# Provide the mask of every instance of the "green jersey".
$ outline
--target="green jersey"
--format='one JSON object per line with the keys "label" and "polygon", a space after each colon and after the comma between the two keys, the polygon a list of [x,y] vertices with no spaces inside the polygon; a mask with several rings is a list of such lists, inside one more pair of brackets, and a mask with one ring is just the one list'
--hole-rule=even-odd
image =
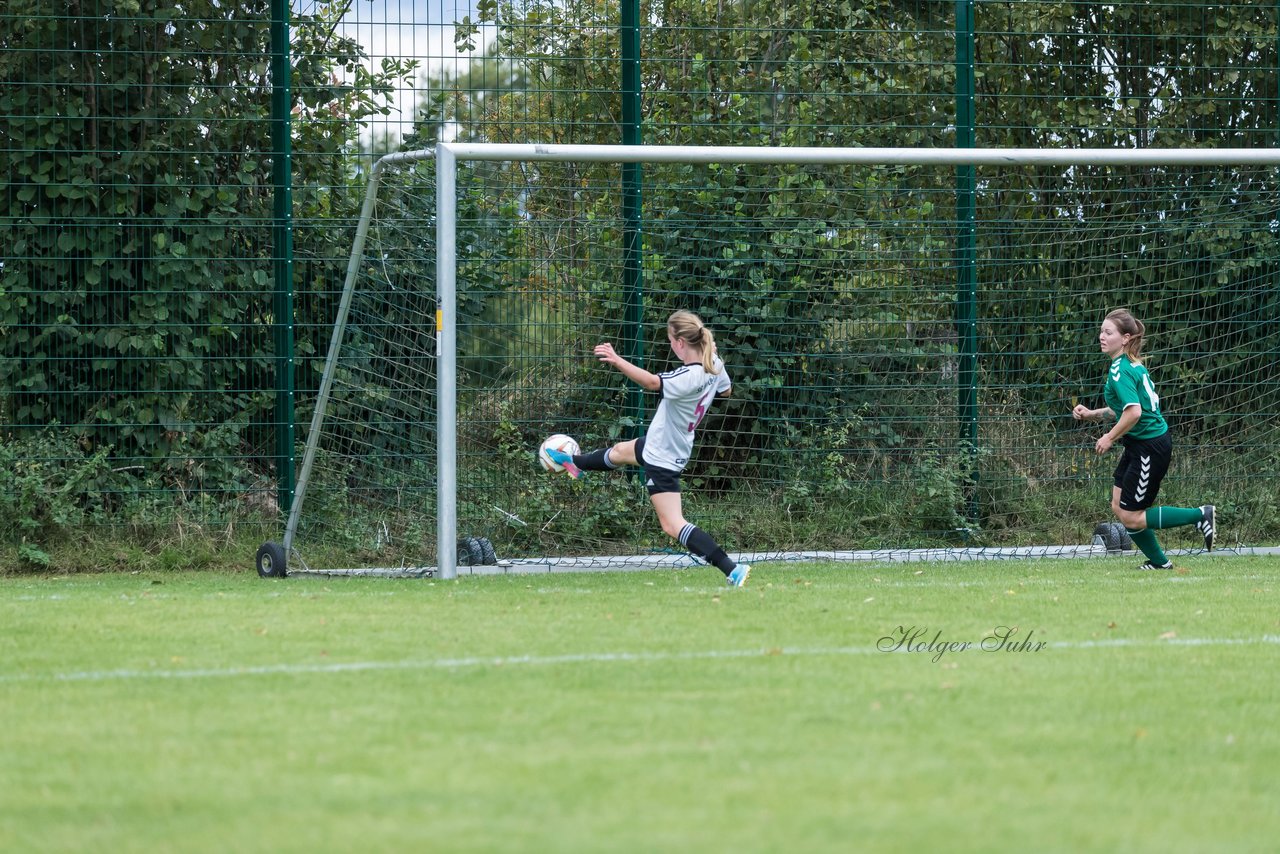
{"label": "green jersey", "polygon": [[1126,435],[1139,439],[1150,439],[1163,435],[1169,428],[1160,411],[1159,398],[1146,367],[1132,362],[1124,354],[1114,360],[1110,366],[1104,388],[1104,401],[1118,419],[1126,407],[1135,404],[1141,407],[1141,415],[1138,421]]}

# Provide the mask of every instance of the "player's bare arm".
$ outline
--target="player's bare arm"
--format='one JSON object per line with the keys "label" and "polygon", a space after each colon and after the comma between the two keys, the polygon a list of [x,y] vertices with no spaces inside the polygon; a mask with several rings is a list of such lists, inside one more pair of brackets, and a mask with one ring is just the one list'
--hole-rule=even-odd
{"label": "player's bare arm", "polygon": [[1113,418],[1114,414],[1109,407],[1104,407],[1097,409],[1090,409],[1082,404],[1078,404],[1073,408],[1072,415],[1076,420],[1091,421],[1098,421]]}
{"label": "player's bare arm", "polygon": [[1099,438],[1095,445],[1095,449],[1098,454],[1103,454],[1110,450],[1114,443],[1130,431],[1139,420],[1141,413],[1141,408],[1137,403],[1125,408],[1116,424],[1110,431]]}
{"label": "player's bare arm", "polygon": [[658,376],[634,364],[617,354],[612,344],[605,342],[597,345],[594,349],[594,354],[599,360],[616,368],[629,379],[647,390],[656,391],[661,388],[661,381]]}

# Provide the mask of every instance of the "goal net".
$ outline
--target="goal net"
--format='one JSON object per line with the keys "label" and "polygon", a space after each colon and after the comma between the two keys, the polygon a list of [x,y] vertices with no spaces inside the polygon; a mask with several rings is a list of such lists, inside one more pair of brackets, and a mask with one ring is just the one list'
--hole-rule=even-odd
{"label": "goal net", "polygon": [[[1148,326],[1144,356],[1175,437],[1175,458],[1159,503],[1220,506],[1221,544],[1256,544],[1270,537],[1280,445],[1278,158],[1270,151],[1080,151],[877,149],[732,149],[442,144],[433,152],[393,154],[378,164],[342,298],[285,540],[274,558],[294,571],[358,571],[452,575],[457,566],[494,569],[693,566],[699,562],[661,532],[640,478],[622,471],[571,478],[542,471],[534,456],[543,437],[566,432],[586,450],[641,435],[658,401],[591,356],[602,341],[654,372],[673,366],[664,320],[675,308],[696,311],[714,331],[734,389],[703,421],[683,483],[684,514],[734,552],[753,560],[1102,554],[1121,545],[1106,526],[1116,456],[1093,452],[1101,428],[1071,419],[1075,402],[1099,408],[1105,369],[1096,334],[1107,310],[1127,307]],[[1195,549],[1200,538],[1189,528],[1161,532],[1167,548]]]}

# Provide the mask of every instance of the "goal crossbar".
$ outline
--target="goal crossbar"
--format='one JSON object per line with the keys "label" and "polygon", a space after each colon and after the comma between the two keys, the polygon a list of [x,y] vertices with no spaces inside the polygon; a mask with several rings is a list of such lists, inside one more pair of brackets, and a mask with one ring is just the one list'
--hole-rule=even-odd
{"label": "goal crossbar", "polygon": [[1147,148],[1143,149],[1086,148],[1071,149],[991,148],[807,147],[782,148],[772,147],[613,145],[463,143],[439,143],[435,149],[389,155],[382,159],[390,163],[445,156],[453,161],[569,161],[635,163],[702,163],[858,165],[976,165],[988,166],[1045,165],[1218,166],[1227,165],[1280,165],[1280,149],[1254,148],[1182,149]]}

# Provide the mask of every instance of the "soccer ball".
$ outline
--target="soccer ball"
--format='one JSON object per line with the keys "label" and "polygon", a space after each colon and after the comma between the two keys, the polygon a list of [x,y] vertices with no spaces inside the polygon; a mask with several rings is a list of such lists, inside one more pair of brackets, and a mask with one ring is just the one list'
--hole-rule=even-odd
{"label": "soccer ball", "polygon": [[547,454],[547,449],[555,449],[571,455],[577,454],[581,451],[576,440],[566,434],[553,434],[543,441],[538,452],[538,459],[543,468],[550,472],[559,472],[564,470],[563,466],[553,461]]}

